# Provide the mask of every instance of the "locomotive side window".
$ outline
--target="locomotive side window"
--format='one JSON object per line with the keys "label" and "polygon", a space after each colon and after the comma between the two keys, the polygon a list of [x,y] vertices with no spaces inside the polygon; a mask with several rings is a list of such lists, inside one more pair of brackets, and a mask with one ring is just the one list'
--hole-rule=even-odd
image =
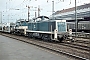
{"label": "locomotive side window", "polygon": [[24,21],[22,21],[21,24],[21,26],[27,26],[28,24],[28,22]]}

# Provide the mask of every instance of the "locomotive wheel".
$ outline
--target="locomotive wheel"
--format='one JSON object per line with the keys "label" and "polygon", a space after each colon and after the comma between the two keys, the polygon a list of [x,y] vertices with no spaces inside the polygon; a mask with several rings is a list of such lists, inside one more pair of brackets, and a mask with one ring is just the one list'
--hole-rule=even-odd
{"label": "locomotive wheel", "polygon": [[61,42],[65,39],[62,37],[57,39],[60,41],[58,42]]}

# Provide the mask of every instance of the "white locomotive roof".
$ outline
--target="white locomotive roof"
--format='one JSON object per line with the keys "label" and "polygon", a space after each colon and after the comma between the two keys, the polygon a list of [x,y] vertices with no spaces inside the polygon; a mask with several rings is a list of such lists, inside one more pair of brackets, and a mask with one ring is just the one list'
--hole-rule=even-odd
{"label": "white locomotive roof", "polygon": [[28,23],[35,23],[46,22],[55,22],[53,21],[60,22],[66,22],[66,20],[42,20],[42,21],[30,22]]}

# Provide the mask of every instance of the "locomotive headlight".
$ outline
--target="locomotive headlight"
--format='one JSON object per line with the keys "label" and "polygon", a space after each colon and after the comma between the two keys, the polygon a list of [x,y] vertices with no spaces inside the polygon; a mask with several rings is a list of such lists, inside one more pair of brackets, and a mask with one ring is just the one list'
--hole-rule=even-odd
{"label": "locomotive headlight", "polygon": [[55,33],[59,32],[57,31],[59,30],[55,29]]}
{"label": "locomotive headlight", "polygon": [[56,30],[56,34],[58,32],[57,28]]}

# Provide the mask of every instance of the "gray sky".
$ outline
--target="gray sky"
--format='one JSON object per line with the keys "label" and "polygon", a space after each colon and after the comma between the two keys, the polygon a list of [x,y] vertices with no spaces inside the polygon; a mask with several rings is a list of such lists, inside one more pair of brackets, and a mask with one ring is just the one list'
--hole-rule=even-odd
{"label": "gray sky", "polygon": [[[75,4],[75,0],[63,0],[65,1],[61,0],[48,0],[48,3],[47,0],[36,0],[38,1],[32,0],[0,0],[0,12],[2,12],[2,21],[5,22],[9,22],[7,21],[12,22],[14,22],[19,19],[22,18],[27,19],[27,10],[28,10],[26,6],[26,5],[31,6],[30,11],[30,18],[33,18],[35,15],[35,10],[37,10],[37,7],[36,9],[34,8],[39,6],[41,10],[40,13],[40,15],[50,16],[52,13],[52,1],[54,1],[55,6],[54,4],[55,8],[54,9],[55,11],[69,8],[74,7],[75,6],[74,2]],[[77,0],[77,6],[82,5],[88,3],[90,3],[90,0]],[[14,10],[16,9],[21,9],[19,10]]]}

